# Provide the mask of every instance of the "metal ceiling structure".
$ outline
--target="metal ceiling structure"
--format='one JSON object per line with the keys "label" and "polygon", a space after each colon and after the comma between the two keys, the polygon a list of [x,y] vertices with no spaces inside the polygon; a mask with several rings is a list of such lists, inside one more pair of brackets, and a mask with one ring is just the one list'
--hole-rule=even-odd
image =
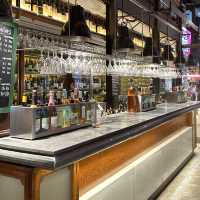
{"label": "metal ceiling structure", "polygon": [[[144,29],[149,29],[145,27],[148,26],[150,21],[151,22],[153,18],[157,18],[159,22],[160,30],[162,32],[166,34],[166,26],[169,26],[169,30],[168,33],[171,37],[175,39],[179,37],[179,33],[181,32],[180,28],[179,30],[176,25],[172,25],[174,24],[166,19],[161,15],[152,12],[153,8],[152,1],[140,0],[123,0],[124,4],[122,9],[122,0],[116,0],[117,4],[117,8],[120,10],[124,10],[129,16],[135,19],[137,19],[137,23],[136,20],[133,24],[133,26],[142,21],[144,22]],[[75,4],[75,3],[80,5],[86,10],[90,12],[95,15],[97,15],[103,18],[106,18],[106,8],[105,1],[101,0],[69,0],[70,4]],[[162,0],[162,4],[165,9],[168,9],[169,4],[169,0]],[[140,25],[134,28],[137,30],[135,31],[139,33],[141,28]],[[148,32],[150,32],[145,30],[145,35],[149,35]],[[68,0],[63,0],[67,2],[68,2]]]}
{"label": "metal ceiling structure", "polygon": [[[182,29],[178,28],[175,22],[165,17],[165,15],[162,15],[162,12],[166,14],[166,15],[170,15],[174,13],[185,23],[185,25],[190,27],[197,31],[196,26],[192,26],[195,24],[189,24],[192,23],[185,22],[185,18],[182,11],[177,8],[177,2],[174,0],[160,0],[160,8],[159,12],[152,12],[153,6],[152,0],[147,1],[145,0],[123,0],[123,5],[121,0],[116,0],[117,4],[117,8],[119,9],[118,14],[119,18],[125,15],[126,20],[129,21],[128,26],[131,30],[138,34],[142,35],[142,31],[144,37],[152,37],[152,32],[151,27],[153,26],[152,22],[155,17],[158,21],[160,31],[161,45],[167,42],[175,48],[175,42],[180,36]],[[72,4],[77,4],[81,5],[84,9],[93,14],[101,17],[106,19],[106,3],[105,5],[106,0],[63,0],[67,2],[69,1]],[[186,6],[193,6],[200,5],[200,0],[191,0],[190,3],[187,3]],[[124,14],[120,11],[123,10]],[[119,23],[120,25],[120,20]]]}
{"label": "metal ceiling structure", "polygon": [[[72,4],[77,4],[81,5],[84,9],[92,13],[92,14],[97,15],[101,17],[106,18],[106,6],[104,2],[100,0],[69,0],[69,3]],[[63,0],[64,2],[68,2],[68,0]]]}

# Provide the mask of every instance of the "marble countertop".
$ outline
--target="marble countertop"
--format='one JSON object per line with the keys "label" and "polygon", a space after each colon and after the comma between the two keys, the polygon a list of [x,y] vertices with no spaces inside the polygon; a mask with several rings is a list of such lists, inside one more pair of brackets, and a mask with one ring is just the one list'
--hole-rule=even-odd
{"label": "marble countertop", "polygon": [[200,102],[188,102],[181,104],[164,104],[158,105],[156,110],[140,113],[123,113],[119,114],[115,117],[111,116],[108,117],[108,122],[102,125],[98,128],[92,128],[92,127],[80,129],[75,131],[32,141],[8,137],[0,138],[0,161],[5,161],[30,166],[48,168],[56,168],[64,165],[68,165],[73,162],[112,146],[122,141],[132,137],[135,137],[145,131],[177,116],[195,109],[200,108]]}

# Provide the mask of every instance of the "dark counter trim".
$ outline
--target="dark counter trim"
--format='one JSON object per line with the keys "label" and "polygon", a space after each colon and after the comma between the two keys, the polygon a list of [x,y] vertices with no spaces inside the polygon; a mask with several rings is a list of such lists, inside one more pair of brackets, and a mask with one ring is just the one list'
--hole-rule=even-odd
{"label": "dark counter trim", "polygon": [[68,165],[74,162],[104,150],[110,148],[115,145],[119,144],[121,142],[131,139],[140,135],[144,132],[170,120],[181,115],[194,110],[200,108],[200,103],[179,110],[174,112],[167,113],[166,115],[160,116],[144,122],[115,132],[89,141],[84,143],[82,143],[59,153],[59,152],[56,153],[55,158],[55,168],[60,167],[64,165]]}

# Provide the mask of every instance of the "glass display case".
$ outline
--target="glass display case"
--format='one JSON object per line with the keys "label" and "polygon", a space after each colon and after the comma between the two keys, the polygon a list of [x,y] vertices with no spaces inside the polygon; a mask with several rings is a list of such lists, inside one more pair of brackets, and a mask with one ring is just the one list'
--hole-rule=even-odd
{"label": "glass display case", "polygon": [[65,105],[47,106],[30,107],[20,106],[12,106],[10,117],[11,115],[10,132],[11,136],[14,137],[28,139],[35,139],[47,136],[49,136],[85,127],[95,125],[96,121],[96,102],[87,102],[82,103],[77,103]]}

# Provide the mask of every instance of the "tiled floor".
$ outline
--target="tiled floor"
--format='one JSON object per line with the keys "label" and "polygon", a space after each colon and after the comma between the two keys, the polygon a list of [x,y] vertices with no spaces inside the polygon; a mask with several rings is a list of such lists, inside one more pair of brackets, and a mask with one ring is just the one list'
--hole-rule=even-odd
{"label": "tiled floor", "polygon": [[160,196],[157,200],[200,200],[200,147],[198,147],[193,158],[183,169],[178,175],[169,185]]}

